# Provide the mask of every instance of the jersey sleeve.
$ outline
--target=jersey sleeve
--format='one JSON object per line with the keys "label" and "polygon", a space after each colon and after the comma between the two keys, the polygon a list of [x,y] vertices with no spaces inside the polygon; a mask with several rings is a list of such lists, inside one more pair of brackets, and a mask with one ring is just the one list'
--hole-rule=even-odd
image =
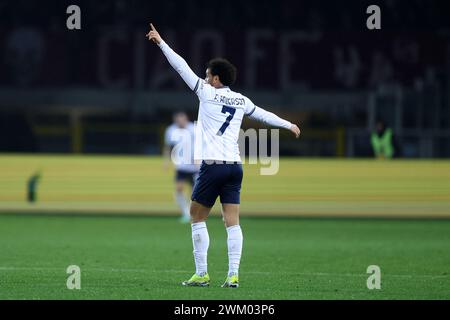
{"label": "jersey sleeve", "polygon": [[194,73],[185,60],[174,51],[162,40],[158,45],[161,50],[166,57],[171,66],[178,72],[181,77],[189,87],[191,90],[195,91],[195,89],[201,79]]}
{"label": "jersey sleeve", "polygon": [[262,108],[255,106],[253,110],[252,110],[250,114],[247,114],[250,118],[269,125],[276,127],[282,128],[289,129],[292,127],[292,123],[279,117],[273,113],[267,111]]}
{"label": "jersey sleeve", "polygon": [[246,97],[244,97],[245,101],[245,115],[247,116],[251,116],[255,110],[256,109],[256,105],[249,99]]}

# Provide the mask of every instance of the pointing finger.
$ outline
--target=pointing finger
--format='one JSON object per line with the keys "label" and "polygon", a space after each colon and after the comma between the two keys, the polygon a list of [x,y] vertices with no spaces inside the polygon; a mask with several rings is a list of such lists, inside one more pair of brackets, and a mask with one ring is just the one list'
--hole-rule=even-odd
{"label": "pointing finger", "polygon": [[150,23],[150,28],[151,26],[152,31],[156,31],[156,30],[152,23]]}

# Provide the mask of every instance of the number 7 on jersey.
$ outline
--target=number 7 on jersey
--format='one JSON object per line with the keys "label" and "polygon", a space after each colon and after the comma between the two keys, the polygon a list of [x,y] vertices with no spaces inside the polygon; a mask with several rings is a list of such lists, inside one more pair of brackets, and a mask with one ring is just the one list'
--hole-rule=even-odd
{"label": "number 7 on jersey", "polygon": [[236,109],[228,106],[223,105],[221,112],[225,114],[228,113],[230,114],[226,119],[217,133],[218,136],[224,135],[223,134],[229,125],[231,120],[232,120],[234,115],[236,111]]}

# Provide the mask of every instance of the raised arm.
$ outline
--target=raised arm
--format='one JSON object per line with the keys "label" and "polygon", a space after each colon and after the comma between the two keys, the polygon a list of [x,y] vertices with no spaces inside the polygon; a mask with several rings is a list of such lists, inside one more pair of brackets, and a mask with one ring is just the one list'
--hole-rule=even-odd
{"label": "raised arm", "polygon": [[184,80],[191,90],[195,91],[195,89],[200,80],[200,79],[191,69],[188,65],[186,61],[169,47],[160,36],[156,29],[154,28],[153,24],[149,24],[151,29],[146,36],[149,40],[157,44],[162,51],[165,56],[170,64],[179,74],[183,80]]}
{"label": "raised arm", "polygon": [[279,117],[273,113],[267,111],[260,107],[254,106],[253,110],[248,114],[247,114],[250,118],[261,122],[275,127],[284,128],[289,130],[298,138],[300,135],[300,130],[297,125],[293,124],[290,122]]}

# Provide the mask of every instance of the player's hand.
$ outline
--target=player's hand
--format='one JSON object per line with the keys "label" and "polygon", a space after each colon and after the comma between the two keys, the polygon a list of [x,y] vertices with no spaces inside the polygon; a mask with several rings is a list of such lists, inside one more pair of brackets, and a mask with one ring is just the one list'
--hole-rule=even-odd
{"label": "player's hand", "polygon": [[162,39],[157,31],[154,27],[152,23],[150,23],[150,29],[151,29],[146,35],[147,38],[157,44],[160,44],[162,40]]}
{"label": "player's hand", "polygon": [[290,129],[291,132],[295,134],[296,138],[299,138],[301,132],[298,126],[294,124],[293,123]]}

